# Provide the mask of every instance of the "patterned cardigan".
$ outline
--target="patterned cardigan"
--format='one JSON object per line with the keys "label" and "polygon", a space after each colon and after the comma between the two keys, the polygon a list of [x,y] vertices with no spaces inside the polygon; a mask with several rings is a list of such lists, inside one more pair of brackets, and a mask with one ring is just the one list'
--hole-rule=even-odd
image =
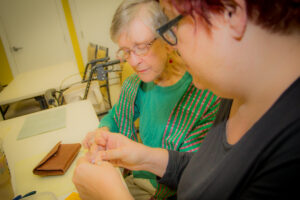
{"label": "patterned cardigan", "polygon": [[[220,99],[211,92],[207,90],[199,90],[191,83],[184,94],[173,109],[170,115],[164,131],[163,138],[161,142],[161,147],[166,149],[187,152],[195,152],[200,146],[206,134],[212,125],[219,107]],[[137,141],[137,132],[134,123],[134,107],[137,94],[141,81],[138,76],[135,74],[129,77],[124,81],[118,103],[115,106],[115,111],[113,115],[114,120],[118,128],[120,133],[136,141]],[[175,194],[176,192],[159,183],[154,198],[157,199],[165,199]]]}

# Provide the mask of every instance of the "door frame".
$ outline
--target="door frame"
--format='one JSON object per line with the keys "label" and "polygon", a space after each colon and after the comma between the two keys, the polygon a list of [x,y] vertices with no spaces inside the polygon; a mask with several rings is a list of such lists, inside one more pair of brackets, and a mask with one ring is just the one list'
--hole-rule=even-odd
{"label": "door frame", "polygon": [[14,77],[18,74],[18,70],[14,59],[13,54],[11,51],[9,43],[7,38],[8,38],[6,33],[4,29],[4,25],[2,24],[2,20],[0,17],[0,36],[5,52],[9,65],[10,68],[13,76]]}

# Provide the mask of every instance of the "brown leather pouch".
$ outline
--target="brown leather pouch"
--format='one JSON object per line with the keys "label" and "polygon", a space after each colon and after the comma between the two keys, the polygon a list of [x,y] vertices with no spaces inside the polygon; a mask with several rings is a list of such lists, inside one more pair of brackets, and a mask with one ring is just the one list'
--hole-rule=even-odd
{"label": "brown leather pouch", "polygon": [[77,155],[81,147],[81,143],[67,144],[61,144],[61,141],[54,146],[54,147],[40,162],[33,170],[33,173],[37,175],[45,176],[58,175],[62,175],[66,172]]}

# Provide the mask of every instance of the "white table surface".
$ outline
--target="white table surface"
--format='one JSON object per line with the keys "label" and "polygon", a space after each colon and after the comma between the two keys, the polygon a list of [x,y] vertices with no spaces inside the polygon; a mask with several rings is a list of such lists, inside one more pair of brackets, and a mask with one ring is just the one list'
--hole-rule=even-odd
{"label": "white table surface", "polygon": [[81,82],[81,77],[79,74],[77,66],[74,62],[66,62],[63,63],[30,71],[17,75],[11,82],[8,86],[4,88],[2,92],[0,92],[0,105],[3,105],[34,97],[44,94],[47,89],[55,88],[55,89],[59,90],[62,83],[62,88],[63,88],[77,82]]}
{"label": "white table surface", "polygon": [[[12,184],[15,195],[20,194],[25,194],[36,189],[37,192],[53,192],[58,197],[66,196],[76,189],[71,180],[76,160],[72,164],[65,175],[59,176],[43,177],[37,176],[32,173],[33,167],[37,165],[40,160],[48,153],[57,142],[62,141],[62,143],[72,143],[81,142],[85,135],[89,132],[97,128],[98,124],[98,118],[90,102],[86,100],[69,104],[59,107],[45,110],[35,113],[3,121],[0,122],[0,136],[3,140],[3,144],[9,167],[11,172]],[[49,110],[64,108],[62,107],[66,107],[66,127],[61,129],[31,137],[20,140],[16,140],[24,122],[27,117],[33,115],[37,115],[42,112],[49,112]],[[34,164],[30,162],[34,160]]]}

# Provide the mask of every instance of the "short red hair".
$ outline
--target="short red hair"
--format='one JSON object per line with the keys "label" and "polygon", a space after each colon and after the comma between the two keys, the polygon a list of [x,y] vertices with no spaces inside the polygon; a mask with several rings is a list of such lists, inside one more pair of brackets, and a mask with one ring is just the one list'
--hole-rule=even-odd
{"label": "short red hair", "polygon": [[[249,19],[266,29],[272,32],[278,32],[287,34],[295,31],[299,31],[300,27],[300,0],[245,0]],[[229,6],[236,7],[236,3],[235,0],[163,0],[174,6],[181,14],[186,15],[192,15],[195,11],[198,15],[202,16],[205,21],[210,25],[209,15],[213,13],[216,14],[224,12],[225,6]]]}

